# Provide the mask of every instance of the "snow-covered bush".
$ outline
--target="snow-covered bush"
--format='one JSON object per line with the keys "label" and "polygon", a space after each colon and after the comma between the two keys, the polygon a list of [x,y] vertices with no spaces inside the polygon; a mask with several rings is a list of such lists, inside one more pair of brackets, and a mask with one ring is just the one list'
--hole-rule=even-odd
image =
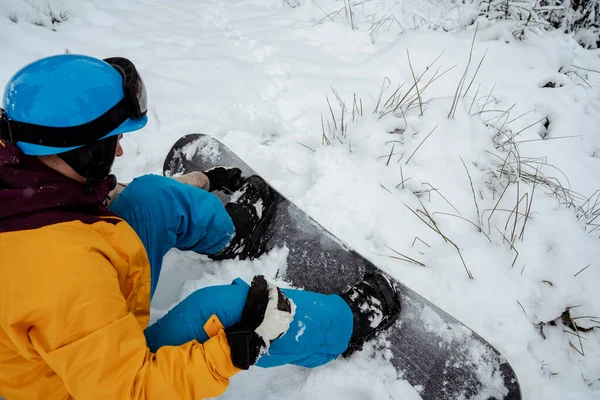
{"label": "snow-covered bush", "polygon": [[523,27],[529,27],[533,25],[542,26],[548,29],[556,29],[568,33],[573,33],[575,38],[583,47],[593,49],[600,47],[600,3],[596,0],[475,0],[479,5],[480,12],[488,18],[493,19],[511,19],[523,22]]}
{"label": "snow-covered bush", "polygon": [[529,0],[480,0],[479,7],[482,13],[491,19],[512,19],[524,21],[531,19],[539,20],[536,10],[537,2]]}
{"label": "snow-covered bush", "polygon": [[540,14],[555,28],[563,31],[567,33],[573,32],[575,38],[583,47],[594,49],[600,47],[600,2],[597,0],[540,0],[540,5],[542,8]]}
{"label": "snow-covered bush", "polygon": [[22,21],[26,21],[30,23],[50,29],[54,29],[56,24],[66,21],[69,17],[68,4],[68,0],[0,0],[0,14],[11,20],[12,22],[17,23]]}

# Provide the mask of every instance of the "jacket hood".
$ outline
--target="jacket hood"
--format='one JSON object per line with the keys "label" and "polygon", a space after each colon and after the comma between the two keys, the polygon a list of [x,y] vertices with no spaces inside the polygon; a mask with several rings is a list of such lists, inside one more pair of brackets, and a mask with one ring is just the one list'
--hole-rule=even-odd
{"label": "jacket hood", "polygon": [[76,215],[66,216],[65,211],[88,214],[93,210],[92,215],[110,215],[103,204],[114,184],[114,176],[101,183],[92,185],[79,183],[44,165],[38,158],[25,155],[15,146],[0,140],[0,232],[13,230],[30,229],[62,221],[79,219]]}

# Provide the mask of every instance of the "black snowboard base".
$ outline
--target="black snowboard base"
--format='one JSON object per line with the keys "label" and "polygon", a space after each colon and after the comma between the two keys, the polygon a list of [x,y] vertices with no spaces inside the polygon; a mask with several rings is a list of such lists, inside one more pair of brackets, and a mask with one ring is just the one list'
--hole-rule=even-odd
{"label": "black snowboard base", "polygon": [[[401,295],[402,309],[399,320],[385,333],[393,355],[392,363],[407,381],[416,387],[424,400],[490,399],[521,400],[521,394],[517,377],[506,359],[493,347],[475,332],[400,282],[395,281]],[[289,252],[286,269],[278,272],[279,276],[295,287],[322,293],[339,293],[358,282],[367,271],[377,269],[375,265],[348,247],[283,196],[276,191],[277,204],[273,221],[262,239],[262,245],[268,250],[286,246]],[[245,176],[257,174],[234,153],[214,138],[201,134],[189,134],[179,139],[172,148],[166,158],[163,169],[165,176],[174,176],[193,171],[204,171],[216,166],[231,166],[240,168]],[[220,192],[215,192],[225,204],[229,196]]]}

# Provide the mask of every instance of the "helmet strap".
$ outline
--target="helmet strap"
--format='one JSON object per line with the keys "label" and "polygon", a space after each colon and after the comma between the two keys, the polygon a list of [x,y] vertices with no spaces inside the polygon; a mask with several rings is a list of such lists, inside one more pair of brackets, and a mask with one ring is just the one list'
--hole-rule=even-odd
{"label": "helmet strap", "polygon": [[110,173],[110,169],[115,158],[116,150],[118,139],[118,135],[114,135],[101,140],[67,152],[58,154],[59,157],[64,161],[80,175],[86,178],[89,184],[99,183],[105,181]]}

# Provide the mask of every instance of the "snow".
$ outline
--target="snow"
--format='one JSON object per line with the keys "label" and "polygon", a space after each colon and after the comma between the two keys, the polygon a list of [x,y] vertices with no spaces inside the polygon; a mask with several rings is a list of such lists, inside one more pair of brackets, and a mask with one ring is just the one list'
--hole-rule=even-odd
{"label": "snow", "polygon": [[301,321],[298,321],[298,325],[299,329],[298,332],[295,337],[295,339],[298,343],[300,336],[301,338],[306,329],[306,328],[305,324]]}
{"label": "snow", "polygon": [[[181,135],[192,132],[208,133],[225,143],[281,192],[348,245],[480,334],[501,352],[516,370],[525,399],[592,399],[600,397],[600,334],[597,329],[577,335],[559,319],[568,306],[576,324],[586,328],[599,325],[600,242],[598,229],[600,169],[600,50],[583,50],[571,36],[527,28],[522,41],[514,37],[523,27],[514,21],[488,21],[478,17],[477,6],[446,1],[380,0],[353,3],[351,19],[343,1],[327,0],[205,0],[101,0],[85,1],[0,0],[0,82],[3,86],[17,69],[39,57],[66,52],[104,57],[124,56],[135,62],[149,89],[149,122],[145,130],[124,136],[125,155],[114,165],[121,182],[145,173],[161,173],[164,154]],[[223,399],[418,399],[419,387],[413,387],[391,366],[383,338],[358,354],[312,370],[289,366],[267,370],[255,368],[234,377]],[[251,262],[212,262],[198,255],[173,251],[168,256],[152,306],[152,322],[197,288],[261,274],[286,287],[276,274],[286,266],[286,248]],[[402,97],[414,83],[410,65],[417,76],[423,111],[415,94],[408,109],[380,117],[386,101],[403,81]],[[481,58],[486,55],[467,93],[457,100],[453,118],[448,118],[458,85],[468,61],[473,41],[472,61],[461,93],[465,94]],[[447,341],[469,341],[451,328]],[[437,233],[416,216],[430,221],[426,214],[435,220]],[[401,261],[396,251],[426,266]],[[342,112],[336,94],[345,105],[343,132],[341,128]],[[469,348],[475,363],[482,349]],[[388,87],[375,114],[382,87]],[[546,324],[558,317],[556,327]],[[493,371],[481,371],[494,379]]]}

